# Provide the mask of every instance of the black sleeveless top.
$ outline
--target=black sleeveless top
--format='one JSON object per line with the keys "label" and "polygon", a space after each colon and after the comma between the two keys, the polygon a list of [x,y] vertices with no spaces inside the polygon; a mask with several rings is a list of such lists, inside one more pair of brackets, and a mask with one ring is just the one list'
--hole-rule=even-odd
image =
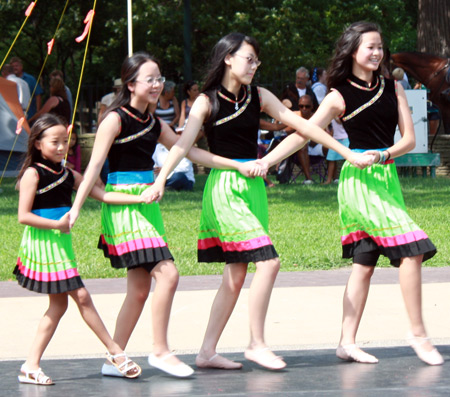
{"label": "black sleeveless top", "polygon": [[70,124],[71,118],[71,111],[70,104],[68,100],[61,97],[57,97],[58,101],[58,105],[51,109],[50,112],[51,113],[56,115],[63,119],[67,124]]}
{"label": "black sleeveless top", "polygon": [[161,126],[158,118],[153,117],[150,113],[143,114],[133,107],[127,105],[115,110],[119,115],[121,124],[120,129],[120,133],[113,143],[108,154],[110,172],[125,171],[146,171],[153,170],[154,163],[152,156],[155,150],[156,144],[161,132]]}
{"label": "black sleeveless top", "polygon": [[257,145],[261,105],[257,86],[248,86],[242,86],[238,98],[238,102],[236,105],[234,95],[221,86],[218,95],[220,107],[213,126],[207,135],[208,143],[212,153],[231,159],[257,159],[258,143]]}
{"label": "black sleeveless top", "polygon": [[60,165],[47,160],[41,159],[41,160],[29,166],[37,171],[39,179],[37,189],[32,208],[32,210],[53,208],[66,207],[71,207],[72,203],[71,199],[74,182],[74,176],[71,170]]}
{"label": "black sleeveless top", "polygon": [[395,84],[393,80],[386,79],[382,76],[375,75],[373,83],[370,88],[367,83],[352,75],[345,83],[335,88],[343,97],[345,104],[345,112],[340,116],[350,141],[350,149],[378,149],[390,147],[394,144],[394,136],[398,120],[398,108]]}

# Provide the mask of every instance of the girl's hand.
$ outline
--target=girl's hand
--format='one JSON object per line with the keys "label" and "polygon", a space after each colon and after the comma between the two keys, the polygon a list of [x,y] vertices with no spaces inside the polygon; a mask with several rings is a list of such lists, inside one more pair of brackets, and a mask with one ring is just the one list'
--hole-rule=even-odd
{"label": "girl's hand", "polygon": [[142,191],[141,197],[146,204],[149,204],[153,202],[159,202],[162,198],[164,194],[164,185],[160,185],[159,183],[155,182],[152,186],[148,188],[143,192]]}
{"label": "girl's hand", "polygon": [[363,169],[374,164],[375,161],[377,157],[375,152],[367,151],[363,153],[358,153],[352,152],[352,153],[347,159],[350,163],[360,169]]}
{"label": "girl's hand", "polygon": [[69,219],[69,228],[72,229],[76,221],[79,216],[79,212],[72,208],[66,215],[68,215]]}
{"label": "girl's hand", "polygon": [[70,232],[70,214],[68,211],[63,217],[58,220],[57,225],[57,229],[61,231],[63,233],[69,234]]}
{"label": "girl's hand", "polygon": [[247,177],[251,177],[253,178],[258,176],[262,176],[263,178],[266,174],[268,170],[264,171],[263,167],[255,161],[248,161],[250,162],[241,163],[238,167],[238,171],[243,175]]}

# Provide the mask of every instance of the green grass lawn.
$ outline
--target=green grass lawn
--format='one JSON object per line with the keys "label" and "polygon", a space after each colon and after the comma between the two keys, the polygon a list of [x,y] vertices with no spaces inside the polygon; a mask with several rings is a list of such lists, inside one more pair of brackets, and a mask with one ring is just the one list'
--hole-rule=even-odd
{"label": "green grass lawn", "polygon": [[[336,200],[337,185],[278,185],[268,190],[270,222],[270,235],[280,256],[282,271],[329,269],[350,265],[350,261],[341,259],[341,254],[337,198]],[[206,179],[205,175],[199,175],[193,192],[167,192],[160,204],[169,244],[181,275],[208,274],[220,274],[223,268],[223,264],[197,264],[196,257],[197,232],[201,208],[202,191]],[[402,178],[401,182],[407,207],[411,216],[428,234],[438,249],[438,254],[424,264],[427,266],[450,266],[450,179],[446,178],[427,179],[421,178]],[[73,230],[74,247],[81,276],[87,278],[123,277],[125,272],[112,269],[100,250],[96,249],[100,228],[100,203],[88,199]],[[15,180],[8,178],[3,180],[0,198],[1,241],[0,260],[0,280],[12,279],[12,272],[24,227],[17,222],[18,193],[14,189]],[[380,265],[389,266],[388,261],[382,258]]]}

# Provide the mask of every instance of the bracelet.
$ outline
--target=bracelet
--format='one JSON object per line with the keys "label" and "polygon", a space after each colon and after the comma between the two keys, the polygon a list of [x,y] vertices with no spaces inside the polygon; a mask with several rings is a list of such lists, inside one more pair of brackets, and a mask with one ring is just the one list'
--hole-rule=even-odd
{"label": "bracelet", "polygon": [[388,150],[384,151],[387,152],[388,156],[386,157],[385,161],[389,160],[391,158],[391,154]]}
{"label": "bracelet", "polygon": [[379,159],[377,163],[380,164],[384,162],[385,162],[386,158],[385,160],[385,156],[383,152],[384,151],[379,151]]}

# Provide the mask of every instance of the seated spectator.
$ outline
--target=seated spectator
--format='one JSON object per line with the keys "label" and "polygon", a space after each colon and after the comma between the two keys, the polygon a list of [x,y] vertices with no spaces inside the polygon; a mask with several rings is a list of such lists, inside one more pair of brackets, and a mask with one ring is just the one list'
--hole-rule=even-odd
{"label": "seated spectator", "polygon": [[8,80],[16,83],[19,102],[25,114],[30,98],[30,92],[29,87],[25,80],[16,76],[14,73],[14,69],[10,64],[5,64],[2,69],[2,76]]}
{"label": "seated spectator", "polygon": [[[318,102],[316,97],[313,91],[309,85],[310,76],[307,68],[303,67],[298,68],[296,72],[296,80],[297,98],[301,98],[304,95],[310,95],[313,105],[313,113],[318,107]],[[299,109],[294,109],[297,110]]]}
{"label": "seated spectator", "polygon": [[408,81],[404,79],[405,75],[405,73],[403,69],[398,67],[399,68],[395,68],[392,72],[392,75],[396,81],[402,85],[405,90],[407,90],[411,89],[411,87]]}
{"label": "seated spectator", "polygon": [[58,115],[64,121],[70,125],[71,117],[70,105],[67,99],[64,81],[59,78],[52,78],[50,81],[50,97],[45,103],[43,107],[32,117],[27,121],[31,122],[38,118],[41,115],[47,113],[52,113]]}
{"label": "seated spectator", "polygon": [[[333,150],[329,149],[326,159],[327,159],[328,163],[327,179],[323,184],[329,184],[333,182],[338,184],[339,180],[337,174],[337,160],[345,160],[342,156]],[[348,147],[349,145],[349,141],[348,136],[343,126],[341,121],[338,119],[334,119],[331,123],[332,133],[333,131],[333,138],[337,140],[344,145]]]}
{"label": "seated spectator", "polygon": [[[310,162],[309,155],[308,151],[309,145],[305,145],[304,147],[297,152],[297,158],[301,168],[305,176],[305,181],[304,179],[303,184],[313,184],[314,182],[311,177],[310,170]],[[298,102],[299,111],[294,112],[306,119],[311,118],[314,112],[313,107],[314,105],[311,96],[307,95],[303,95]],[[289,130],[288,133],[294,132],[293,130]]]}
{"label": "seated spectator", "polygon": [[314,70],[312,80],[312,84],[311,88],[315,95],[317,99],[319,106],[327,93],[327,88],[326,84],[327,74],[326,70],[322,68],[314,68]]}
{"label": "seated spectator", "polygon": [[199,88],[198,84],[194,81],[190,81],[185,83],[183,91],[184,91],[185,98],[181,104],[181,113],[180,118],[178,124],[179,128],[183,129],[188,119],[190,110],[195,100],[199,94]]}
{"label": "seated spectator", "polygon": [[102,117],[103,114],[107,108],[108,107],[112,104],[120,90],[122,86],[122,83],[121,79],[114,79],[114,84],[112,88],[113,91],[111,93],[107,94],[101,98],[99,111],[98,113],[97,124],[100,124]]}
{"label": "seated spectator", "polygon": [[155,116],[156,116],[163,120],[174,130],[178,124],[180,116],[180,109],[177,98],[175,96],[175,83],[172,81],[165,81],[163,90],[160,97],[154,112]]}
{"label": "seated spectator", "polygon": [[[166,190],[175,190],[179,191],[184,190],[192,191],[195,180],[192,162],[186,158],[183,158],[174,170],[167,179],[166,184]],[[159,143],[156,146],[155,151],[153,155],[153,159],[155,163],[154,170],[155,174],[159,172],[168,156],[169,152],[165,146]]]}

